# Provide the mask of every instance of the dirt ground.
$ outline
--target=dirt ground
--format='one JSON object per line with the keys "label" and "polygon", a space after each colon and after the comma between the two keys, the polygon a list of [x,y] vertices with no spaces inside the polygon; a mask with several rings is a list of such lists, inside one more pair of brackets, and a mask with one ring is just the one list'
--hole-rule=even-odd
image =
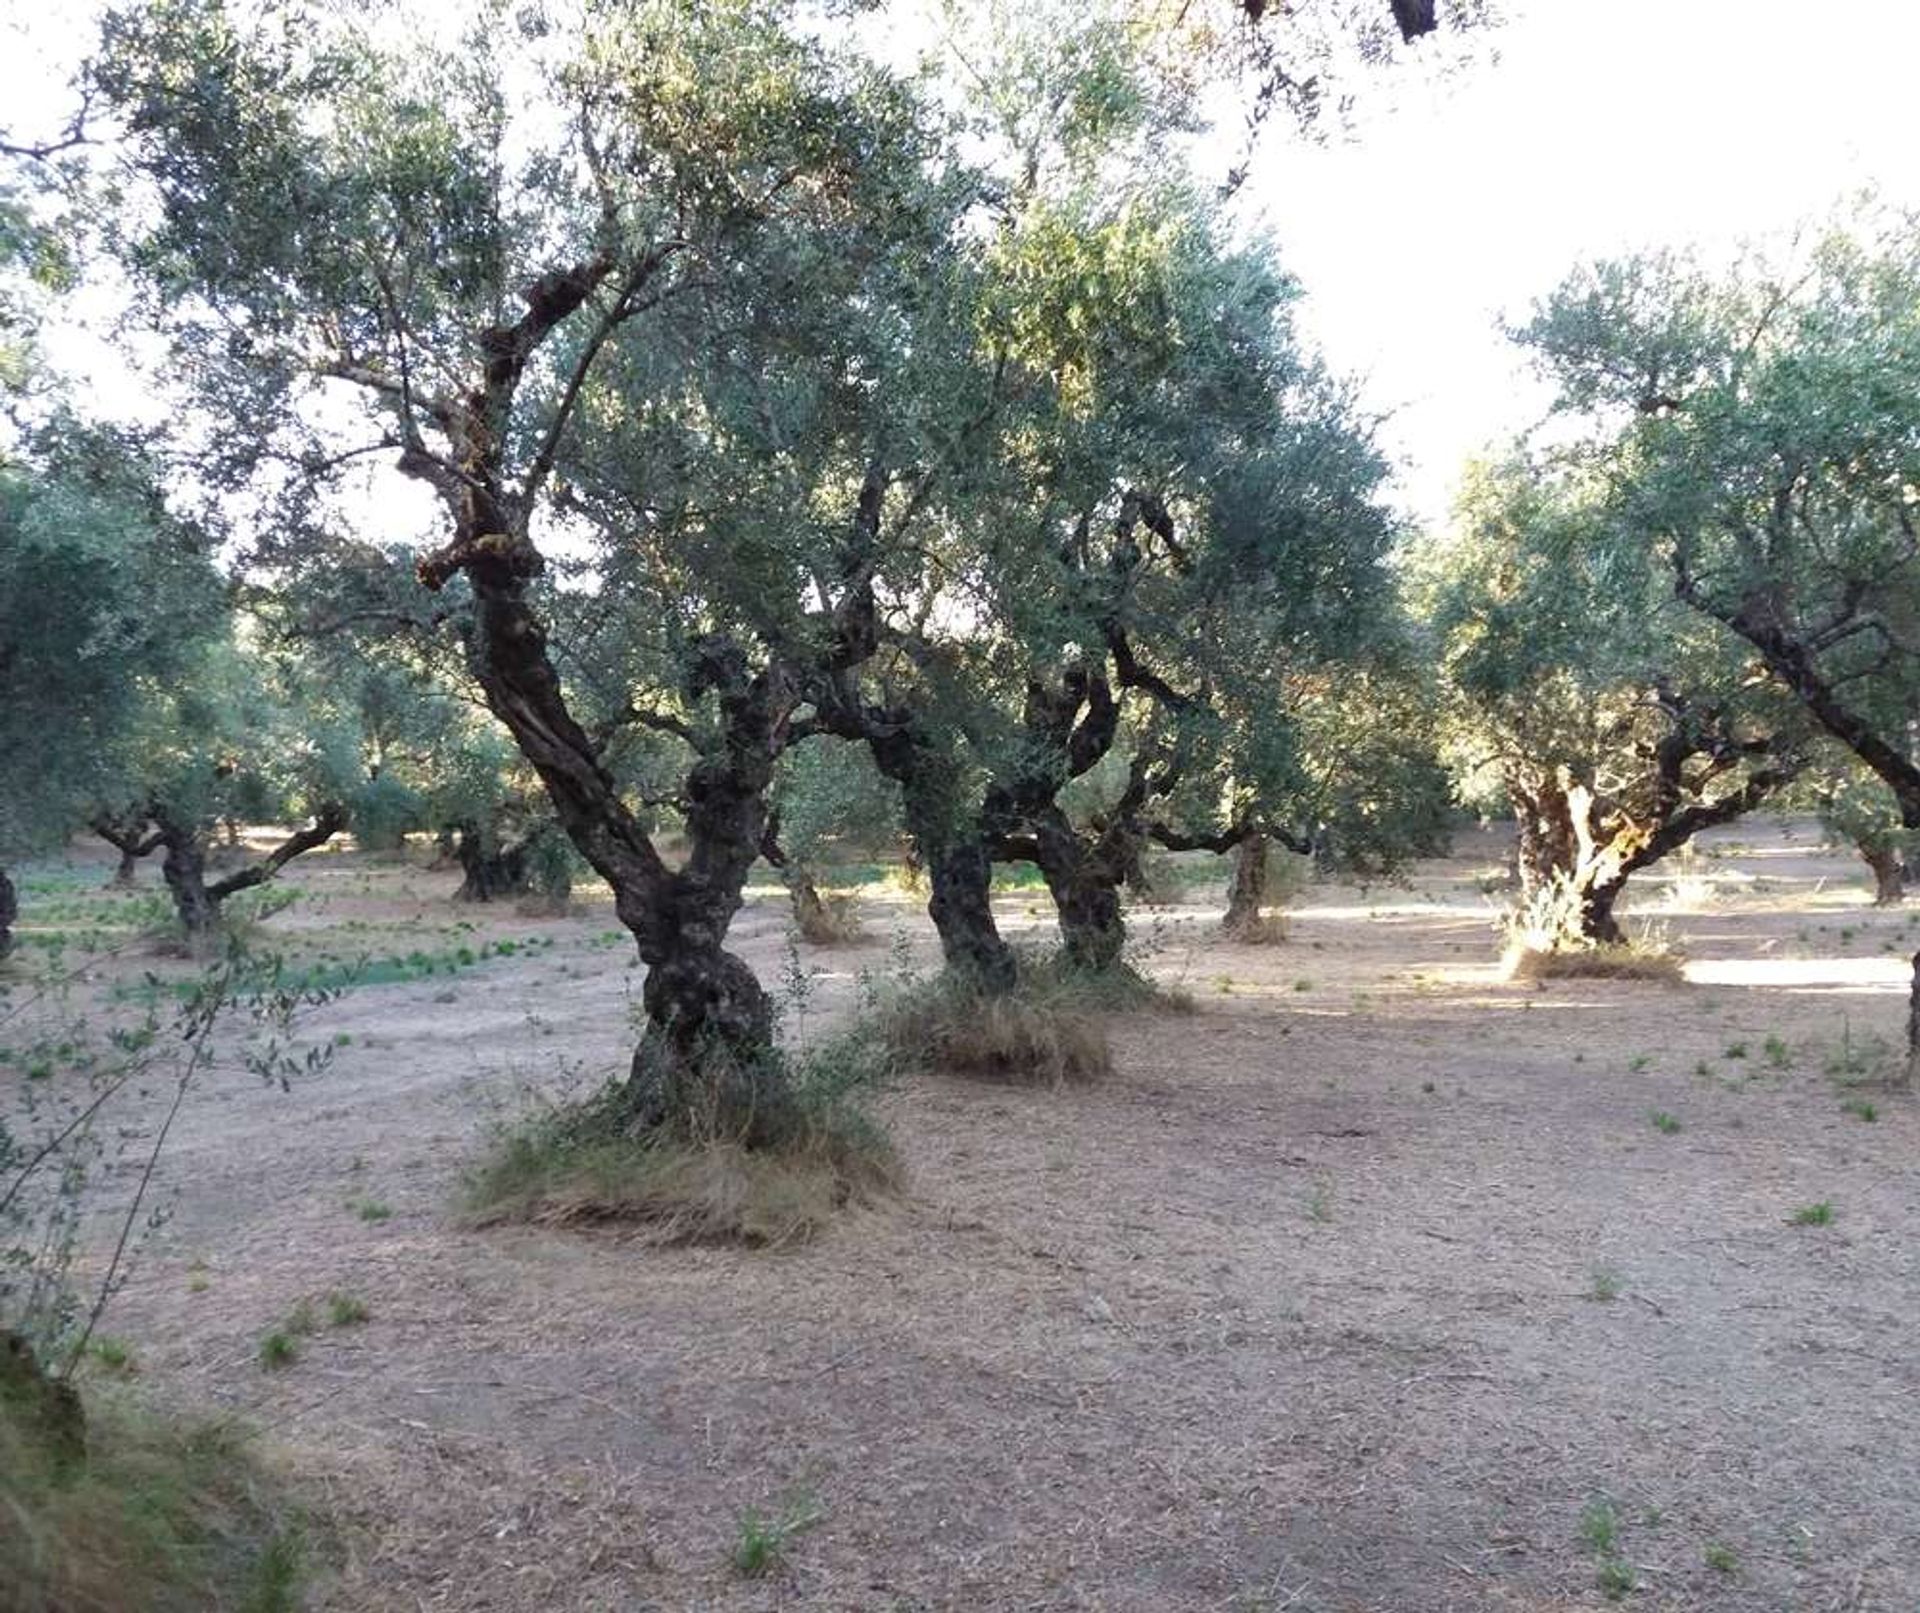
{"label": "dirt ground", "polygon": [[[499,1117],[606,1075],[630,1052],[639,974],[603,900],[557,921],[450,904],[453,877],[351,855],[308,857],[289,872],[301,899],[262,928],[311,955],[444,958],[434,975],[355,984],[302,1026],[337,1045],[332,1067],[286,1092],[224,1074],[188,1105],[161,1167],[170,1212],[107,1317],[156,1394],[250,1418],[338,1534],[315,1597],[327,1609],[1305,1610],[1383,1613],[1604,1608],[1607,1576],[1633,1607],[1899,1611],[1920,1608],[1920,1117],[1914,1099],[1867,1084],[1889,1065],[1920,910],[1871,911],[1858,864],[1820,849],[1808,826],[1751,823],[1712,838],[1692,867],[1646,879],[1633,917],[1662,926],[1690,957],[1690,983],[1498,982],[1488,874],[1500,847],[1473,837],[1401,888],[1306,887],[1275,947],[1220,945],[1209,900],[1134,915],[1150,971],[1193,992],[1199,1011],[1116,1021],[1117,1075],[1097,1088],[1052,1092],[917,1079],[878,1102],[910,1172],[901,1202],[849,1216],[812,1244],[772,1251],[655,1247],[633,1233],[462,1229],[449,1209],[462,1171]],[[772,889],[740,915],[737,944],[770,982],[805,968],[803,1036],[848,1011],[860,973],[931,955],[930,931],[906,901],[867,901],[868,944],[796,954]],[[300,1301],[336,1290],[365,1301],[365,1324],[317,1331],[282,1371],[258,1366],[258,1341]],[[747,1579],[730,1562],[745,1511],[802,1520],[770,1574]],[[1009,929],[1044,929],[1036,897],[1002,902]],[[103,967],[103,979],[176,966],[134,954]],[[1813,1203],[1832,1206],[1830,1225],[1793,1223]]]}

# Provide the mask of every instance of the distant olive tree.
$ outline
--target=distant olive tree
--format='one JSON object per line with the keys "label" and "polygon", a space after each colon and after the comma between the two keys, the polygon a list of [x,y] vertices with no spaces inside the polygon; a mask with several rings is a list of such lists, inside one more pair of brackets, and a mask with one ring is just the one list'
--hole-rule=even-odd
{"label": "distant olive tree", "polygon": [[[1869,210],[1780,256],[1717,273],[1669,253],[1579,269],[1546,299],[1520,335],[1559,384],[1561,406],[1593,422],[1593,452],[1614,486],[1621,528],[1664,568],[1674,594],[1694,613],[1736,635],[1768,677],[1890,790],[1906,829],[1920,829],[1920,754],[1913,729],[1920,691],[1920,233],[1909,215]],[[1920,954],[1916,954],[1909,1024],[1908,1075],[1920,1073]]]}
{"label": "distant olive tree", "polygon": [[1429,629],[1436,643],[1447,743],[1464,797],[1485,807],[1503,805],[1515,818],[1521,900],[1551,948],[1622,942],[1616,906],[1631,877],[1688,844],[1695,835],[1758,808],[1794,781],[1809,762],[1809,726],[1793,703],[1753,672],[1750,655],[1736,637],[1686,611],[1642,547],[1614,530],[1603,484],[1546,464],[1515,458],[1474,468],[1465,482],[1451,531],[1428,546],[1418,561]]}

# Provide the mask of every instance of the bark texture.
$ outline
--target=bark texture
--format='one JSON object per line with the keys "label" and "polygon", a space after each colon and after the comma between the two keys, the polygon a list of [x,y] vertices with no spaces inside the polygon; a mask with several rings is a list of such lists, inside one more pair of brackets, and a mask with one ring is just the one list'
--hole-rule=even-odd
{"label": "bark texture", "polygon": [[207,879],[207,843],[199,825],[179,818],[159,804],[151,812],[164,853],[162,871],[181,924],[196,945],[217,929],[222,905],[232,895],[270,882],[289,861],[324,844],[346,828],[349,816],[342,805],[325,804],[309,825],[295,832],[266,857],[212,882]]}
{"label": "bark texture", "polygon": [[1897,852],[1886,847],[1862,846],[1859,852],[1873,875],[1875,888],[1874,905],[1884,907],[1900,905],[1905,897],[1906,866],[1903,857]]}
{"label": "bark texture", "polygon": [[[1796,755],[1779,756],[1753,768],[1739,784],[1710,800],[1687,800],[1683,769],[1705,744],[1695,728],[1682,727],[1659,744],[1648,798],[1636,808],[1603,796],[1563,765],[1553,769],[1509,769],[1506,782],[1518,829],[1517,860],[1523,898],[1531,901],[1565,887],[1575,903],[1564,940],[1567,945],[1618,944],[1626,939],[1614,910],[1631,876],[1683,846],[1704,829],[1738,819],[1796,776],[1803,764]],[[1715,763],[1726,767],[1737,755],[1729,746]]]}
{"label": "bark texture", "polygon": [[1907,1032],[1907,1056],[1905,1074],[1906,1083],[1912,1087],[1920,1078],[1920,950],[1913,956]]}
{"label": "bark texture", "polygon": [[984,833],[966,810],[958,766],[949,750],[903,715],[866,713],[853,728],[851,737],[865,737],[879,772],[900,785],[907,827],[930,887],[928,911],[940,940],[945,967],[992,994],[1011,991],[1018,981],[1017,959],[998,931],[991,907],[992,857]]}
{"label": "bark texture", "polygon": [[1269,844],[1265,836],[1255,834],[1242,841],[1236,851],[1229,884],[1227,905],[1221,927],[1226,937],[1239,941],[1265,940],[1268,932],[1263,913],[1269,887]]}
{"label": "bark texture", "polygon": [[150,829],[147,816],[137,812],[121,816],[101,815],[94,818],[90,827],[120,853],[116,869],[108,882],[108,888],[129,888],[135,883],[138,861],[161,847],[163,838],[159,831]]}
{"label": "bark texture", "polygon": [[462,825],[457,832],[452,852],[463,873],[463,880],[455,895],[455,901],[483,903],[526,894],[531,890],[528,865],[528,844],[524,842],[501,844],[472,825]]}

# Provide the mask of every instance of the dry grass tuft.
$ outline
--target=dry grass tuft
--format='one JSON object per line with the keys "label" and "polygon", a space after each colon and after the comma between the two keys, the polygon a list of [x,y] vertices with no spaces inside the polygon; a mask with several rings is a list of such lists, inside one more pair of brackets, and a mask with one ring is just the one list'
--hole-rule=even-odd
{"label": "dry grass tuft", "polygon": [[859,1108],[855,1098],[884,1072],[866,1041],[828,1043],[783,1071],[789,1105],[774,1136],[748,1137],[712,1124],[634,1132],[624,1083],[615,1083],[587,1101],[558,1107],[502,1131],[489,1154],[466,1176],[463,1210],[475,1226],[515,1221],[562,1225],[614,1220],[647,1224],[661,1242],[779,1244],[812,1236],[847,1206],[873,1203],[898,1190],[904,1173],[887,1136]]}
{"label": "dry grass tuft", "polygon": [[1149,1010],[1192,1012],[1196,1006],[1189,992],[1165,989],[1127,967],[1090,974],[1053,961],[1024,966],[1018,986],[1011,992],[993,993],[950,973],[904,992],[880,1009],[875,1027],[894,1067],[932,1069],[1014,1084],[1050,1086],[1090,1083],[1112,1073],[1112,1053],[1105,1022],[1117,1014]]}
{"label": "dry grass tuft", "polygon": [[801,938],[810,944],[818,946],[846,945],[862,939],[864,934],[856,896],[851,893],[815,890],[810,887],[803,892],[795,892],[793,899],[793,917]]}
{"label": "dry grass tuft", "polygon": [[1512,981],[1533,981],[1553,979],[1612,979],[1654,981],[1669,984],[1684,984],[1684,957],[1667,949],[1632,942],[1542,949],[1517,943],[1510,944],[1502,958],[1501,978]]}
{"label": "dry grass tuft", "polygon": [[750,1149],[733,1140],[628,1139],[615,1137],[563,1146],[534,1130],[509,1135],[468,1181],[468,1210],[477,1226],[516,1220],[554,1226],[616,1221],[645,1223],[666,1243],[774,1245],[810,1237],[850,1204],[871,1202],[898,1188],[901,1173],[892,1150],[870,1139],[855,1140],[824,1134],[783,1147]]}
{"label": "dry grass tuft", "polygon": [[1221,939],[1230,944],[1250,946],[1266,946],[1283,944],[1288,938],[1288,928],[1282,914],[1262,911],[1258,915],[1237,917],[1229,921],[1223,919],[1220,929]]}
{"label": "dry grass tuft", "polygon": [[244,1608],[259,1613],[289,1613],[302,1602],[303,1533],[299,1520],[277,1500],[241,1434],[230,1423],[178,1421],[147,1409],[129,1396],[95,1397],[89,1406],[85,1457],[61,1460],[0,1407],[0,1603],[21,1613],[137,1608],[155,1613],[196,1613],[207,1608]]}

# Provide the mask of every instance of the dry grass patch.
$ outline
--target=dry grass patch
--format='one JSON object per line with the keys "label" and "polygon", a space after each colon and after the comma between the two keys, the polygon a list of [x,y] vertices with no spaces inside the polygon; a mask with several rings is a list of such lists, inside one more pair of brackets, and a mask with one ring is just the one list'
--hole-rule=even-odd
{"label": "dry grass patch", "polygon": [[776,1244],[812,1236],[851,1203],[871,1202],[898,1187],[900,1170],[891,1150],[824,1134],[787,1147],[750,1149],[733,1140],[611,1139],[561,1144],[536,1129],[508,1135],[469,1178],[465,1207],[477,1226],[516,1220],[556,1226],[617,1220],[646,1223],[666,1242]]}
{"label": "dry grass patch", "polygon": [[1684,956],[1668,949],[1632,942],[1542,949],[1519,943],[1510,944],[1502,958],[1501,977],[1511,981],[1533,981],[1555,979],[1615,979],[1652,981],[1670,984],[1684,984]]}
{"label": "dry grass patch", "polygon": [[466,1216],[475,1226],[520,1221],[560,1226],[614,1220],[646,1224],[662,1242],[776,1244],[812,1236],[848,1206],[875,1202],[900,1188],[901,1164],[885,1134],[853,1103],[853,1093],[873,1080],[872,1064],[836,1042],[793,1068],[794,1110],[776,1142],[746,1140],[720,1131],[632,1131],[621,1082],[585,1102],[558,1107],[502,1130],[489,1154],[467,1174],[462,1197]]}
{"label": "dry grass patch", "polygon": [[1254,915],[1241,915],[1222,921],[1219,932],[1222,940],[1230,944],[1246,946],[1271,946],[1283,944],[1288,938],[1288,925],[1280,913],[1263,911]]}
{"label": "dry grass patch", "polygon": [[792,908],[795,926],[803,940],[815,946],[847,945],[862,939],[864,934],[856,895],[852,893],[819,890],[809,887],[793,893]]}
{"label": "dry grass patch", "polygon": [[879,1008],[873,1026],[893,1067],[939,1070],[993,1081],[1046,1086],[1090,1083],[1111,1074],[1112,1056],[1106,1021],[1116,1015],[1141,1011],[1193,1012],[1196,1004],[1186,991],[1165,989],[1128,967],[1088,973],[1049,959],[1024,965],[1015,990],[996,993],[952,972],[908,988]]}
{"label": "dry grass patch", "polygon": [[85,1455],[61,1457],[0,1406],[0,1603],[19,1613],[96,1613],[137,1608],[146,1613],[195,1613],[223,1609],[276,1613],[302,1605],[304,1527],[263,1472],[243,1434],[231,1423],[182,1421],[160,1415],[126,1394],[90,1398]]}

